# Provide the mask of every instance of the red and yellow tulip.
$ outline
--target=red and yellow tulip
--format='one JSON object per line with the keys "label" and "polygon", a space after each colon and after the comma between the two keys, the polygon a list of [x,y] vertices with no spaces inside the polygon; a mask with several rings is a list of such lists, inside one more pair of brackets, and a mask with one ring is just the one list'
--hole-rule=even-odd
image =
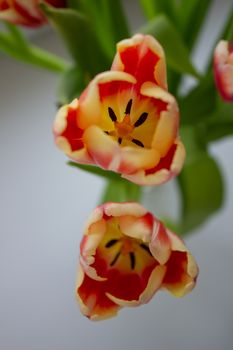
{"label": "red and yellow tulip", "polygon": [[160,221],[138,203],[129,202],[127,203],[106,203],[96,208],[89,219],[81,245],[80,263],[77,286],[77,297],[82,313],[93,320],[97,320],[111,317],[117,314],[118,310],[125,306],[136,306],[148,302],[158,289],[165,289],[177,296],[183,296],[194,288],[198,272],[196,262],[181,240],[173,233],[164,227]]}
{"label": "red and yellow tulip", "polygon": [[131,38],[118,42],[117,51],[111,70],[97,75],[90,83],[79,99],[75,99],[71,104],[63,106],[58,113],[54,125],[55,143],[73,160],[79,163],[98,165],[104,169],[114,171],[121,174],[124,178],[141,185],[157,185],[167,181],[179,173],[183,165],[185,154],[184,147],[178,135],[179,121],[179,110],[175,99],[167,90],[165,58],[164,52],[161,46],[152,36],[137,34]]}
{"label": "red and yellow tulip", "polygon": [[215,49],[214,56],[214,71],[216,84],[219,92],[223,99],[228,102],[233,102],[233,41],[230,46],[227,41],[221,40],[217,45]]}
{"label": "red and yellow tulip", "polygon": [[[30,27],[36,27],[46,23],[46,19],[39,7],[40,0],[0,0],[0,19],[16,24],[18,24]],[[55,7],[65,7],[66,3],[66,0],[45,0],[46,3]]]}

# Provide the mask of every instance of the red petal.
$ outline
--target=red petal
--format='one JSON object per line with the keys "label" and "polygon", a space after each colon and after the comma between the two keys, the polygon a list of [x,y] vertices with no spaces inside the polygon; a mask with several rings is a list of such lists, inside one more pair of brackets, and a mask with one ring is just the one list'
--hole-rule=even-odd
{"label": "red petal", "polygon": [[177,251],[173,251],[171,254],[170,258],[166,265],[167,265],[167,271],[163,281],[164,284],[173,284],[182,282],[184,277],[187,273],[187,253],[185,252]]}
{"label": "red petal", "polygon": [[91,317],[92,315],[96,315],[103,316],[108,313],[112,309],[114,310],[119,307],[105,295],[106,291],[106,286],[107,282],[102,282],[96,281],[90,278],[85,274],[84,279],[81,285],[77,290],[77,293],[80,297],[85,305],[89,310],[89,312],[87,316]]}
{"label": "red petal", "polygon": [[141,275],[134,273],[122,273],[120,270],[109,268],[104,259],[104,258],[99,255],[97,250],[95,257],[95,262],[91,266],[95,268],[97,272],[97,274],[103,277],[107,277],[107,281],[101,282],[106,293],[109,293],[114,296],[120,299],[129,300],[138,300],[140,296],[146,287],[150,276],[152,271],[157,264],[156,260],[152,265],[146,267]]}
{"label": "red petal", "polygon": [[65,130],[61,135],[67,139],[71,147],[72,151],[75,151],[80,149],[83,148],[83,142],[82,140],[83,130],[78,127],[77,122],[77,110],[72,108],[69,108],[67,118],[67,126]]}
{"label": "red petal", "polygon": [[[140,44],[133,47],[127,47],[124,51],[120,52],[120,56],[123,64],[124,64],[124,72],[131,74],[136,77],[138,86],[141,86],[143,82],[149,81],[151,82],[155,82],[154,71],[156,65],[160,58],[152,51],[148,47],[142,55],[142,45]],[[144,46],[143,49],[144,51]]]}
{"label": "red petal", "polygon": [[4,1],[0,2],[0,8],[1,12],[3,10],[9,9],[10,6],[9,6],[8,2],[3,0]]}
{"label": "red petal", "polygon": [[124,90],[130,90],[134,88],[134,85],[131,83],[124,81],[113,81],[105,83],[101,83],[97,86],[99,86],[99,93],[101,101],[102,101],[107,97],[111,95],[115,95],[119,93]]}
{"label": "red petal", "polygon": [[116,297],[120,299],[131,301],[129,300],[138,300],[140,296],[146,287],[150,276],[152,271],[157,263],[155,260],[154,264],[145,268],[141,276],[135,273],[128,274],[124,274],[117,270],[116,269],[109,271],[109,273],[106,292],[107,292]]}
{"label": "red petal", "polygon": [[170,149],[165,157],[161,159],[159,163],[156,167],[149,169],[145,171],[146,175],[149,175],[157,172],[162,169],[166,169],[169,170],[172,163],[173,159],[177,146],[175,143]]}
{"label": "red petal", "polygon": [[36,15],[37,16],[33,16],[26,7],[19,4],[17,0],[15,0],[13,5],[15,9],[19,14],[19,15],[23,17],[23,20],[26,22],[23,24],[30,26],[37,26],[41,24],[46,22],[46,20],[42,12],[39,7],[39,3],[38,6],[38,11]]}
{"label": "red petal", "polygon": [[66,7],[66,0],[46,0],[47,3],[55,7],[58,7],[63,8],[61,7]]}

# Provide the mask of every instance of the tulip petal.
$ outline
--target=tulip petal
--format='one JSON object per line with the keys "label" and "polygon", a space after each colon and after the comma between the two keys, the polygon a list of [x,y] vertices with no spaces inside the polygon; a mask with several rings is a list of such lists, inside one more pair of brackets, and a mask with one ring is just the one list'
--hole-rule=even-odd
{"label": "tulip petal", "polygon": [[117,53],[113,62],[112,70],[124,71],[136,77],[138,86],[140,86],[143,82],[148,81],[154,82],[160,86],[166,89],[167,88],[166,75],[165,57],[164,52],[160,44],[155,39],[148,35],[136,34],[131,39],[127,39],[123,40],[117,44]]}
{"label": "tulip petal", "polygon": [[143,206],[138,203],[134,202],[128,202],[120,203],[108,202],[110,203],[105,203],[103,207],[104,207],[104,211],[106,215],[110,216],[119,217],[127,215],[131,215],[135,217],[140,217],[146,214],[148,212],[147,211]]}
{"label": "tulip petal", "polygon": [[155,149],[136,148],[134,147],[122,147],[121,150],[121,156],[120,163],[118,167],[119,168],[114,171],[117,171],[123,174],[131,174],[143,168],[144,169],[149,169],[155,166],[159,163],[160,159],[160,155],[158,151]]}
{"label": "tulip petal", "polygon": [[103,275],[99,273],[100,269],[96,270],[96,263],[96,250],[104,236],[106,231],[106,222],[103,218],[103,206],[98,206],[94,211],[91,216],[90,216],[86,225],[85,234],[81,242],[80,247],[80,262],[85,272],[89,277],[98,281],[102,281],[107,279]]}
{"label": "tulip petal", "polygon": [[93,125],[88,128],[83,135],[83,139],[90,155],[94,159],[94,163],[105,169],[111,170],[113,171],[117,171],[119,167],[121,158],[120,155],[121,152],[120,147],[117,142],[107,135],[98,127]]}
{"label": "tulip petal", "polygon": [[22,24],[26,24],[26,22],[13,8],[9,8],[9,9],[0,10],[0,19],[3,20],[13,23],[18,24],[16,23]]}
{"label": "tulip petal", "polygon": [[58,147],[68,156],[75,161],[86,164],[93,164],[93,160],[88,153],[84,146],[82,138],[83,138],[83,130],[78,127],[77,122],[77,118],[79,110],[79,104],[77,98],[73,102],[60,108],[56,116],[53,129],[55,137],[55,141]]}
{"label": "tulip petal", "polygon": [[177,175],[182,169],[185,158],[185,149],[183,144],[180,140],[176,140],[174,144],[169,151],[165,157],[161,159],[157,166],[151,169],[147,170],[140,170],[132,174],[122,174],[122,177],[127,179],[137,184],[142,185],[148,185],[150,186],[155,185],[159,185],[167,181]]}
{"label": "tulip petal", "polygon": [[216,47],[214,53],[214,71],[216,84],[220,94],[225,101],[229,102],[233,102],[233,49],[229,45],[227,41],[221,40]]}
{"label": "tulip petal", "polygon": [[[15,24],[20,24],[26,26],[33,27],[37,27],[47,22],[46,18],[43,14],[41,10],[39,5],[40,1],[38,0],[6,0],[4,1],[0,0],[0,19],[8,21]],[[66,5],[65,0],[45,0],[45,2],[55,7],[65,7]]]}
{"label": "tulip petal", "polygon": [[178,107],[174,97],[165,90],[159,87],[152,83],[147,82],[142,85],[141,90],[142,95],[157,99],[167,103],[167,109],[161,112],[160,116],[155,132],[152,143],[152,147],[159,151],[161,158],[165,156],[172,145],[176,137],[178,129],[179,121],[179,116]]}
{"label": "tulip petal", "polygon": [[147,303],[149,302],[155,293],[161,286],[164,276],[166,272],[166,266],[161,266],[159,265],[154,268],[151,273],[146,286],[143,290],[141,294],[139,295],[138,299],[130,300],[120,298],[110,293],[106,293],[109,299],[110,299],[116,304],[122,307],[126,306],[131,307],[136,306]]}
{"label": "tulip petal", "polygon": [[198,273],[198,268],[194,258],[187,249],[182,241],[175,234],[168,230],[168,234],[171,241],[172,251],[170,258],[166,265],[167,267],[167,271],[163,281],[162,288],[166,289],[176,297],[182,297],[193,289],[195,285]]}
{"label": "tulip petal", "polygon": [[142,168],[149,169],[157,165],[159,162],[160,157],[158,152],[153,149],[147,149],[132,147],[120,147],[118,143],[110,137],[103,132],[99,127],[95,126],[90,126],[85,132],[83,138],[87,148],[90,155],[94,160],[96,164],[102,167],[102,168],[121,173],[130,174]]}
{"label": "tulip petal", "polygon": [[100,320],[112,317],[116,315],[120,307],[117,305],[107,297],[105,292],[105,288],[106,282],[99,282],[94,280],[90,278],[86,275],[81,267],[79,267],[77,287],[76,289],[77,291],[76,296],[79,303],[80,309],[83,314],[92,320]]}
{"label": "tulip petal", "polygon": [[92,266],[95,262],[95,258],[96,250],[102,239],[106,231],[106,223],[103,219],[96,222],[92,223],[89,227],[88,231],[85,236],[84,236],[80,245],[80,250],[81,254],[80,258],[80,262],[86,274],[91,278],[99,281],[107,279],[105,277],[101,276],[97,273],[96,268]]}
{"label": "tulip petal", "polygon": [[154,229],[151,240],[149,244],[149,247],[151,252],[156,260],[161,264],[165,264],[168,260],[170,256],[171,252],[171,244],[170,239],[165,228],[163,224],[156,219],[155,220],[155,221],[158,225],[154,225]]}
{"label": "tulip petal", "polygon": [[148,213],[140,217],[136,218],[134,217],[136,216],[124,215],[119,218],[119,223],[121,231],[127,236],[137,239],[141,240],[146,243],[150,242],[151,238],[151,235],[153,231],[154,219],[152,213]]}

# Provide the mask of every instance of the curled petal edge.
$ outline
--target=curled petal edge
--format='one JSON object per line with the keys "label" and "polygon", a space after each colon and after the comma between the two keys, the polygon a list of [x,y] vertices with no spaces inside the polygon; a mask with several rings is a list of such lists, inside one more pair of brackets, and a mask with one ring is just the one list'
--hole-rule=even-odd
{"label": "curled petal edge", "polygon": [[156,39],[149,35],[135,34],[132,38],[128,39],[124,39],[117,44],[117,53],[114,59],[111,69],[120,71],[124,71],[124,65],[121,59],[120,53],[125,51],[125,49],[141,44],[145,45],[147,47],[160,58],[154,68],[154,75],[155,79],[162,88],[167,89],[166,65],[165,60],[165,56],[164,51],[161,45]]}
{"label": "curled petal edge", "polygon": [[187,252],[188,261],[187,268],[188,266],[187,271],[188,275],[192,278],[195,278],[198,274],[199,270],[194,258],[187,248],[183,242],[179,237],[169,230],[167,230],[168,235],[171,241],[171,247],[173,251],[176,251]]}
{"label": "curled petal edge", "polygon": [[[108,310],[108,312],[107,313],[105,309],[105,312],[101,314],[91,314],[90,310],[89,309],[85,304],[80,296],[78,292],[76,292],[76,298],[79,304],[80,309],[83,315],[84,315],[91,319],[89,320],[96,321],[102,320],[116,316],[121,307],[120,308],[117,304],[116,307],[114,309],[112,308]],[[85,275],[85,273],[81,265],[79,265],[78,272],[78,276],[77,280],[76,291],[82,285]]]}
{"label": "curled petal edge", "polygon": [[159,151],[161,157],[164,157],[172,145],[176,137],[178,131],[179,123],[179,111],[177,103],[174,97],[169,93],[165,90],[155,84],[150,82],[145,82],[141,87],[141,94],[148,97],[157,99],[167,103],[167,109],[161,112],[157,127],[153,137],[152,144],[152,148],[153,148]]}
{"label": "curled petal edge", "polygon": [[135,174],[122,174],[121,176],[126,179],[140,185],[152,186],[153,185],[159,185],[164,183],[178,174],[181,170],[183,166],[185,159],[186,152],[183,144],[179,139],[174,142],[177,146],[171,165],[169,169],[162,168],[161,170],[157,171],[154,173],[146,175],[146,174],[145,170],[138,170],[140,171],[133,173]]}
{"label": "curled petal edge", "polygon": [[145,243],[146,243],[150,242],[152,233],[153,232],[154,222],[153,215],[149,212],[144,215],[140,217],[136,218],[135,217],[135,216],[128,215],[120,217],[119,221],[119,225],[121,230],[124,234],[125,235],[129,237],[141,240]]}
{"label": "curled petal edge", "polygon": [[113,295],[109,293],[106,293],[107,297],[115,303],[120,306],[123,307],[125,306],[132,307],[147,303],[149,302],[157,290],[159,290],[164,277],[166,272],[166,266],[157,265],[151,273],[146,287],[140,296],[138,300],[125,300],[118,298]]}
{"label": "curled petal edge", "polygon": [[171,254],[171,250],[172,250],[170,238],[167,233],[166,229],[160,221],[158,221],[156,226],[155,224],[154,229],[152,236],[150,244],[149,242],[149,247],[152,254],[157,261],[161,264],[165,264],[168,260]]}
{"label": "curled petal edge", "polygon": [[104,211],[104,213],[108,216],[121,217],[119,216],[126,215],[130,215],[136,217],[140,217],[146,214],[148,212],[147,211],[143,206],[138,203],[134,202],[126,202],[122,203],[108,202],[103,205]]}

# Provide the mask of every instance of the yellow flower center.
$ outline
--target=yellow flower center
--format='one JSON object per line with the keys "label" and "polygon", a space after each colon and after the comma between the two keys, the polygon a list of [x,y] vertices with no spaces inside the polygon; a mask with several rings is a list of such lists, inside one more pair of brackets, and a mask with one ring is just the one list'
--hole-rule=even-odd
{"label": "yellow flower center", "polygon": [[123,120],[122,122],[115,122],[116,133],[118,136],[123,138],[123,137],[127,138],[132,132],[134,128],[131,124],[130,119],[128,115],[126,115]]}
{"label": "yellow flower center", "polygon": [[107,221],[107,230],[98,248],[98,252],[102,257],[106,261],[109,268],[116,268],[120,270],[127,271],[133,271],[139,273],[147,266],[155,263],[155,260],[152,255],[147,244],[140,240],[132,238],[126,235],[121,231],[119,223],[117,218],[113,218]]}
{"label": "yellow flower center", "polygon": [[157,110],[155,106],[149,98],[139,98],[135,95],[126,94],[124,93],[117,96],[106,98],[103,104],[102,120],[101,121],[100,126],[106,134],[115,139],[122,146],[129,146],[150,148],[153,136],[158,120]]}

